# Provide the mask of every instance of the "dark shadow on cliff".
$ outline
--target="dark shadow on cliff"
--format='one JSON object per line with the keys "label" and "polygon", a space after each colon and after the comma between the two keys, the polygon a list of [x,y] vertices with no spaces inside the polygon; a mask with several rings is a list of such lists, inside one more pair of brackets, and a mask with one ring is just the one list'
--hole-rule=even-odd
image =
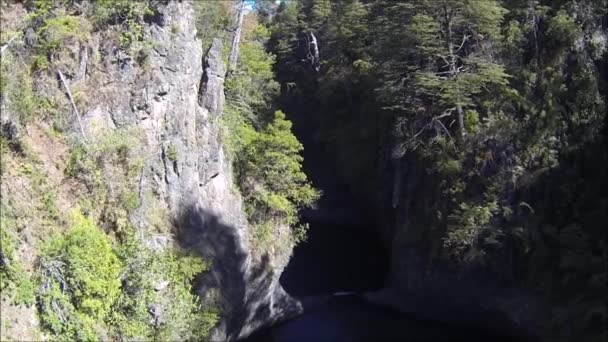
{"label": "dark shadow on cliff", "polygon": [[[247,254],[240,244],[240,238],[237,228],[224,224],[217,215],[193,205],[183,208],[173,223],[176,240],[181,248],[188,252],[201,257],[211,263],[209,270],[198,277],[196,287],[199,294],[203,296],[215,293],[219,295],[218,288],[231,305],[218,308],[225,322],[228,335],[233,338],[237,337],[246,319],[246,312],[244,312],[246,291],[246,281],[245,277]],[[213,302],[213,297],[206,300]]]}
{"label": "dark shadow on cliff", "polygon": [[299,304],[283,291],[273,275],[274,270],[267,255],[262,256],[254,265],[248,255],[247,246],[243,240],[246,232],[240,232],[240,228],[225,224],[219,216],[207,210],[191,205],[183,208],[173,223],[175,237],[180,247],[187,253],[199,256],[210,263],[209,270],[198,276],[195,287],[203,301],[203,305],[217,305],[222,317],[220,330],[226,330],[228,339],[235,340],[266,324],[273,324],[281,319],[290,318],[302,312]]}

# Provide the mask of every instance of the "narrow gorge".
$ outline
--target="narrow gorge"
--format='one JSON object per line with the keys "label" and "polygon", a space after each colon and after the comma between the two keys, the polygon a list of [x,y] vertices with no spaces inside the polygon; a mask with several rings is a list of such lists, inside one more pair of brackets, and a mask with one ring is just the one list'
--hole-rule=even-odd
{"label": "narrow gorge", "polygon": [[608,204],[608,149],[606,145],[608,85],[608,4],[606,0],[402,0],[232,0],[210,1],[162,0],[1,0],[0,5],[0,341],[604,341],[608,336],[608,241],[605,226]]}

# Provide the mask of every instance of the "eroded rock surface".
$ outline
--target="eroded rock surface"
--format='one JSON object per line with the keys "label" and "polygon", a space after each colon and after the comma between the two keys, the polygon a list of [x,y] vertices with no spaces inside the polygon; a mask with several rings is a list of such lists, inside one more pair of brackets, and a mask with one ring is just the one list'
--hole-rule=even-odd
{"label": "eroded rock surface", "polygon": [[[300,312],[302,306],[284,292],[278,281],[280,275],[288,260],[290,250],[280,253],[259,255],[253,252],[249,243],[251,232],[243,208],[242,200],[234,184],[230,162],[225,153],[220,134],[220,119],[224,105],[224,80],[226,69],[221,57],[221,40],[215,40],[206,52],[197,38],[192,7],[189,2],[171,2],[159,8],[156,20],[145,27],[145,39],[154,42],[145,59],[145,68],[136,60],[120,53],[106,43],[102,33],[96,33],[81,52],[81,61],[75,70],[87,69],[85,78],[96,81],[95,96],[89,111],[82,114],[87,134],[94,137],[96,130],[112,130],[118,128],[134,128],[143,135],[145,155],[145,167],[140,179],[141,205],[131,219],[149,244],[157,249],[175,243],[210,260],[211,268],[202,278],[197,287],[206,305],[217,305],[221,312],[221,320],[211,336],[212,340],[232,340],[246,335],[258,327]],[[165,233],[149,233],[144,215],[151,210],[168,210],[175,230]]]}

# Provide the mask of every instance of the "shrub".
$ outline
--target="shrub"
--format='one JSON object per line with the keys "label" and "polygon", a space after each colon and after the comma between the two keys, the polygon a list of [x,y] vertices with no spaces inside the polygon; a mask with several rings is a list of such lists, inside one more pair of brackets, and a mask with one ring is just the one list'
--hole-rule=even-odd
{"label": "shrub", "polygon": [[128,48],[132,43],[143,39],[143,29],[144,17],[154,13],[149,1],[113,0],[97,0],[95,4],[94,14],[98,25],[111,24],[116,24],[122,26],[122,33],[120,39],[120,44],[122,48]]}
{"label": "shrub", "polygon": [[40,275],[37,302],[42,326],[51,332],[55,338],[63,340],[100,340],[102,330],[120,340],[200,340],[206,337],[217,320],[215,311],[203,309],[192,289],[194,277],[207,269],[206,263],[198,257],[180,254],[173,250],[154,250],[135,240],[132,228],[122,246],[115,252],[108,238],[94,223],[76,211],[72,218],[72,228],[64,235],[55,237],[44,247],[40,262]]}
{"label": "shrub", "polygon": [[53,53],[57,51],[65,44],[71,40],[77,42],[85,42],[89,39],[91,28],[90,24],[84,18],[75,16],[65,15],[67,16],[59,16],[45,20],[44,24],[38,31],[42,38],[41,45],[38,47],[42,53]]}
{"label": "shrub", "polygon": [[30,122],[35,118],[40,118],[44,119],[54,117],[59,113],[59,104],[49,96],[37,94],[34,89],[33,81],[29,71],[18,68],[14,73],[13,80],[7,78],[4,86],[8,92],[7,97],[10,101],[10,105],[19,117],[19,121],[23,124]]}
{"label": "shrub", "polygon": [[479,119],[479,115],[477,111],[470,109],[465,112],[464,121],[466,131],[470,133],[475,133],[478,131]]}
{"label": "shrub", "polygon": [[8,208],[4,207],[0,210],[0,292],[8,298],[12,299],[14,303],[30,305],[34,303],[34,286],[29,276],[25,271],[20,261],[16,256],[17,242],[13,232],[12,225],[15,223],[7,213]]}
{"label": "shrub", "polygon": [[[106,197],[106,192],[111,192],[117,197],[113,200],[122,203],[124,208],[128,210],[134,209],[138,200],[134,191],[134,178],[138,176],[144,164],[138,149],[140,145],[138,131],[132,130],[118,130],[105,133],[100,138],[85,145],[78,143],[72,148],[65,172],[68,176],[82,181],[93,194],[100,198]],[[106,191],[105,186],[112,186],[112,191]],[[104,181],[108,179],[112,179],[112,183]]]}
{"label": "shrub", "polygon": [[473,205],[465,203],[461,203],[459,207],[449,218],[452,223],[448,227],[447,235],[444,239],[443,243],[451,255],[457,258],[463,258],[468,249],[474,245],[480,236],[481,232],[488,228],[490,221],[498,211],[498,206],[496,202],[492,201],[477,205]]}
{"label": "shrub", "polygon": [[549,18],[548,23],[548,28],[546,33],[549,39],[555,40],[557,46],[561,45],[568,46],[573,43],[577,35],[581,33],[579,27],[573,18],[564,10],[559,10],[553,17]]}
{"label": "shrub", "polygon": [[100,324],[106,321],[112,307],[120,292],[120,281],[121,263],[114,251],[106,235],[88,219],[78,212],[72,214],[72,227],[66,234],[52,238],[44,248],[40,262],[40,286],[38,290],[38,307],[42,325],[57,337],[66,339],[91,340],[97,339],[96,332]]}
{"label": "shrub", "polygon": [[23,73],[17,73],[17,79],[18,81],[15,86],[16,87],[15,91],[11,97],[11,101],[22,122],[28,122],[35,116],[37,104],[36,94],[34,93],[32,81],[31,77]]}
{"label": "shrub", "polygon": [[86,149],[84,145],[78,145],[71,150],[65,171],[66,175],[81,180],[87,186],[90,191],[96,190],[102,186],[102,176],[101,171],[95,159]]}
{"label": "shrub", "polygon": [[198,297],[192,294],[192,282],[195,276],[206,270],[207,265],[198,257],[180,255],[173,251],[157,251],[145,246],[136,240],[132,239],[125,246],[122,256],[126,266],[123,279],[123,290],[115,308],[113,319],[115,323],[116,334],[130,340],[156,340],[160,341],[177,340],[200,340],[206,337],[217,320],[217,315],[212,311],[204,310],[198,302]]}
{"label": "shrub", "polygon": [[32,68],[35,70],[44,70],[48,69],[50,60],[59,54],[64,47],[68,44],[85,42],[89,39],[92,28],[90,24],[85,18],[76,16],[66,15],[60,15],[48,17],[50,13],[50,9],[45,8],[41,13],[35,12],[33,17],[42,21],[42,25],[38,27],[36,31],[40,38],[35,50],[35,54],[32,58]]}
{"label": "shrub", "polygon": [[233,17],[230,12],[231,4],[230,2],[218,1],[194,1],[193,5],[196,21],[197,35],[201,40],[204,46],[210,45],[213,38],[219,38],[224,41],[228,41],[230,34],[228,29],[233,25]]}
{"label": "shrub", "polygon": [[276,58],[265,51],[263,46],[256,42],[245,42],[240,45],[239,60],[239,66],[238,70],[226,79],[226,97],[234,103],[244,103],[248,106],[255,108],[262,108],[268,105],[274,95],[278,94],[279,84],[274,80],[272,67]]}
{"label": "shrub", "polygon": [[5,61],[9,58],[3,57],[0,61],[0,98],[4,98],[4,94],[5,90],[6,89],[9,82],[9,78],[8,76],[10,71],[9,62]]}
{"label": "shrub", "polygon": [[176,147],[173,145],[169,145],[167,149],[167,156],[169,160],[173,162],[177,161],[178,155]]}

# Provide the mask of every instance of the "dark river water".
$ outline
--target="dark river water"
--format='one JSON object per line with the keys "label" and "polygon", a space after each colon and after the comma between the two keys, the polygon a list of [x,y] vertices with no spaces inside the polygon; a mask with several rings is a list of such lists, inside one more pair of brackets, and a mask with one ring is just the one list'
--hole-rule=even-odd
{"label": "dark river water", "polygon": [[369,303],[358,294],[366,291],[381,288],[387,271],[388,261],[383,250],[364,227],[320,224],[312,223],[309,234],[308,241],[297,247],[290,263],[282,276],[281,281],[287,292],[301,300],[304,306],[304,313],[295,319],[258,331],[246,341],[420,341],[512,341],[477,329],[468,329],[451,323],[424,320]]}

